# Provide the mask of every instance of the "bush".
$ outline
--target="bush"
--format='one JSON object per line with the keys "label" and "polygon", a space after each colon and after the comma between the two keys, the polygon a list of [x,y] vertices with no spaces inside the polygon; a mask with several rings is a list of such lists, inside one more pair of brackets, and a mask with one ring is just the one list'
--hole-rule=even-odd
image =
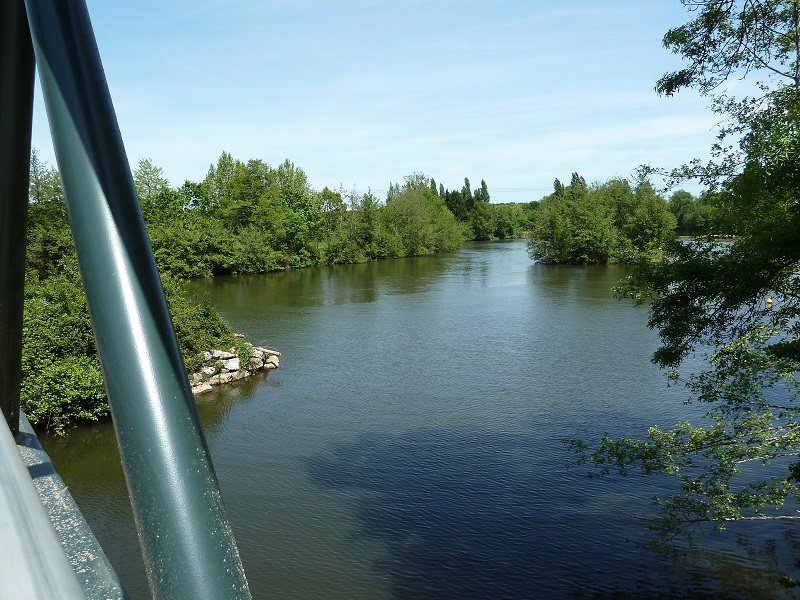
{"label": "bush", "polygon": [[[108,415],[109,408],[85,298],[75,257],[66,257],[56,266],[48,277],[41,278],[35,269],[29,269],[26,279],[22,367],[21,407],[32,424],[62,433],[68,427],[82,422],[95,421]],[[237,340],[229,326],[212,305],[208,296],[199,299],[187,298],[185,283],[175,278],[165,276],[163,284],[179,345],[188,372],[194,372],[200,365],[199,353],[216,347],[247,346],[243,340]],[[242,360],[250,361],[248,348]]]}
{"label": "bush", "polygon": [[59,361],[32,372],[23,380],[21,390],[21,406],[31,423],[53,430],[60,435],[64,433],[65,428],[79,422],[96,421],[110,412],[99,362],[96,357],[82,356],[68,356]]}

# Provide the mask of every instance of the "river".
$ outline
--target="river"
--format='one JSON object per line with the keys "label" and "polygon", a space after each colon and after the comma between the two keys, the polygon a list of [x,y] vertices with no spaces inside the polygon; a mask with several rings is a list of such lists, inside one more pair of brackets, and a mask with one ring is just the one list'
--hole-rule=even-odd
{"label": "river", "polygon": [[[658,337],[646,328],[647,308],[615,299],[610,289],[625,273],[624,266],[556,267],[531,263],[523,241],[469,244],[452,253],[355,265],[338,265],[243,277],[221,277],[193,282],[193,293],[206,293],[238,332],[283,353],[280,370],[198,398],[198,408],[254,598],[292,599],[741,598],[792,598],[777,585],[778,571],[800,553],[800,538],[784,525],[744,524],[723,535],[702,535],[696,548],[683,547],[664,556],[645,547],[651,497],[670,492],[669,481],[655,478],[588,480],[580,469],[567,467],[566,437],[596,439],[603,434],[644,435],[648,426],[699,416],[701,408],[684,405],[685,389],[667,387],[663,374],[649,362]],[[147,598],[147,584],[110,424],[72,430],[66,440],[44,436],[43,443],[133,598]]]}

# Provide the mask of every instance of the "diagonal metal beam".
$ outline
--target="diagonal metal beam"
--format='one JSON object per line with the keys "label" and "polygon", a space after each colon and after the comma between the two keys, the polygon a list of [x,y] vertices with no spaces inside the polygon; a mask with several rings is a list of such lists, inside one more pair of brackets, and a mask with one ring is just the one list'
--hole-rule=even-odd
{"label": "diagonal metal beam", "polygon": [[154,598],[208,599],[251,597],[197,415],[146,231],[86,7],[84,0],[25,0],[35,53],[83,282],[142,549]]}

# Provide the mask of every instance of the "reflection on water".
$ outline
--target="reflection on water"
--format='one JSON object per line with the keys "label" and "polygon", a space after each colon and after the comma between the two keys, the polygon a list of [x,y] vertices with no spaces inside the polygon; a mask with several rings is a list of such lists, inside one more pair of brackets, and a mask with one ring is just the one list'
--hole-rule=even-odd
{"label": "reflection on water", "polygon": [[397,293],[412,294],[426,291],[447,268],[458,259],[453,254],[442,254],[435,256],[416,257],[412,259],[383,261],[379,269],[375,269],[375,263],[355,264],[343,264],[284,271],[255,276],[237,276],[217,277],[195,283],[195,290],[213,291],[213,295],[234,296],[237,304],[248,306],[287,306],[293,308],[338,305],[374,302],[384,295]]}
{"label": "reflection on water", "polygon": [[[555,267],[530,263],[523,242],[471,244],[454,253],[360,265],[341,265],[282,272],[259,277],[227,277],[193,282],[193,293],[208,294],[238,332],[282,352],[281,369],[198,398],[198,408],[254,597],[297,598],[792,598],[778,584],[779,575],[799,553],[797,536],[783,524],[737,524],[730,535],[703,535],[701,549],[683,549],[663,557],[643,547],[653,495],[669,493],[671,482],[658,478],[591,481],[569,468],[562,438],[642,434],[649,425],[702,418],[702,407],[683,405],[685,391],[669,387],[649,359],[658,337],[646,328],[647,309],[614,299],[611,289],[626,272],[624,267]],[[134,599],[147,597],[146,583],[110,425],[74,430],[66,441],[46,438],[44,443]]]}

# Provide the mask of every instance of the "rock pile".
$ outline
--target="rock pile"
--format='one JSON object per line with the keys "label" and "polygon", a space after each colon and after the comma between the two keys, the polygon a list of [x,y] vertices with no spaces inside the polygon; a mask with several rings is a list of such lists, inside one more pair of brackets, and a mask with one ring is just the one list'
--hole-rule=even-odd
{"label": "rock pile", "polygon": [[257,346],[250,346],[251,357],[247,365],[242,365],[236,347],[231,347],[228,351],[220,350],[207,351],[203,353],[203,363],[199,371],[190,376],[189,380],[193,394],[199,394],[209,391],[215,386],[225,384],[243,379],[263,370],[273,370],[279,367],[280,352]]}

